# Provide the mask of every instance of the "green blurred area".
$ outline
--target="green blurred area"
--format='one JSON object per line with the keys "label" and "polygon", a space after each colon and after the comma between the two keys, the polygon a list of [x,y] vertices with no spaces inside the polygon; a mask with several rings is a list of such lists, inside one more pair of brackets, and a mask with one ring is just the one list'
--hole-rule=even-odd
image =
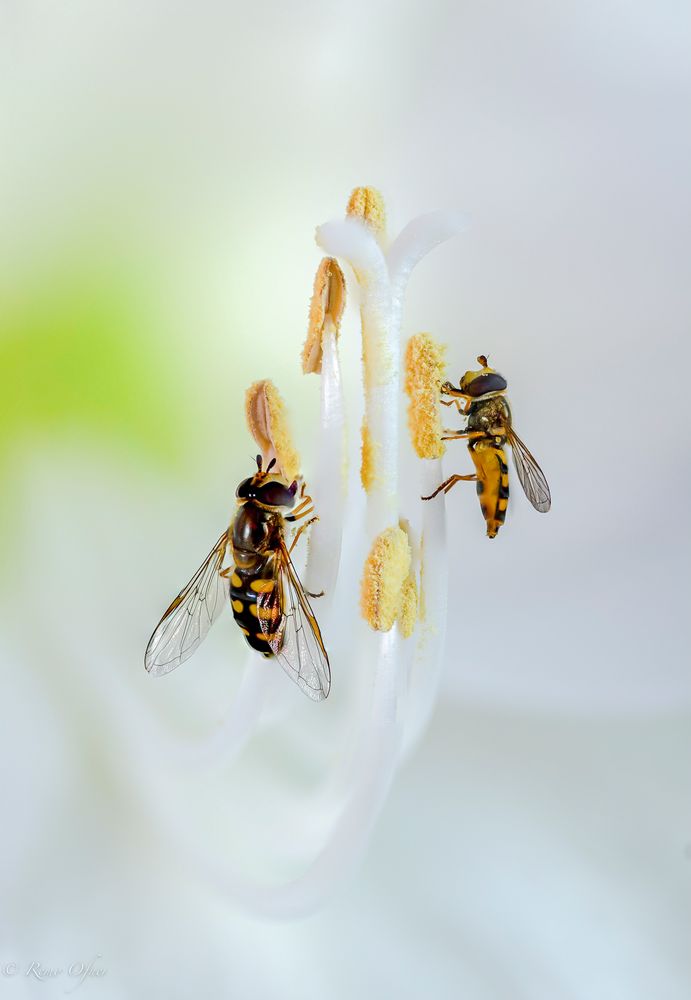
{"label": "green blurred area", "polygon": [[0,453],[0,564],[11,565],[16,533],[27,529],[22,469],[36,456],[63,442],[95,443],[97,449],[117,448],[155,467],[172,471],[179,467],[189,445],[181,393],[180,363],[164,342],[161,322],[144,287],[142,270],[121,259],[90,259],[81,253],[60,263],[50,273],[37,269],[0,298],[0,377],[1,385]]}
{"label": "green blurred area", "polygon": [[156,325],[139,280],[120,262],[93,262],[81,259],[69,261],[52,274],[26,282],[0,302],[0,370],[2,374],[2,420],[0,424],[0,469],[5,481],[14,450],[29,440],[53,438],[76,430],[121,443],[157,462],[171,465],[179,459],[185,444],[178,408],[165,403],[173,398],[170,353],[162,365]]}

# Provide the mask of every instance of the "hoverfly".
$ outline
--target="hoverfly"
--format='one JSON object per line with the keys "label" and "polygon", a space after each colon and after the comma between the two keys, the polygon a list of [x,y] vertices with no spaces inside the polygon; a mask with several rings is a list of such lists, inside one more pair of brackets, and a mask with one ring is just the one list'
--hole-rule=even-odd
{"label": "hoverfly", "polygon": [[476,472],[470,475],[453,475],[447,479],[429,496],[421,499],[430,500],[442,491],[446,494],[458,481],[476,481],[480,504],[487,526],[487,536],[494,539],[505,519],[509,496],[509,477],[504,444],[510,443],[517,474],[524,491],[534,508],[540,512],[547,512],[551,505],[550,490],[544,475],[537,462],[513,429],[509,405],[505,396],[507,382],[505,378],[489,366],[485,356],[478,356],[481,370],[465,372],[458,388],[446,381],[441,387],[442,394],[453,398],[441,401],[445,406],[455,405],[460,413],[468,418],[465,431],[449,432],[442,440],[466,439]]}
{"label": "hoverfly", "polygon": [[[150,638],[145,654],[145,667],[150,674],[161,675],[170,672],[193,654],[207,634],[228,597],[234,617],[248,644],[267,658],[275,656],[288,674],[311,699],[319,701],[328,697],[331,681],[329,661],[318,623],[291,559],[291,553],[300,535],[316,518],[311,518],[298,529],[288,548],[285,537],[286,522],[293,522],[313,513],[312,499],[302,493],[296,508],[297,481],[287,486],[276,477],[269,476],[276,459],[262,472],[262,456],[257,455],[257,473],[240,483],[236,491],[238,510],[229,528],[225,530],[191,580],[169,606]],[[227,554],[233,561],[224,568]]]}

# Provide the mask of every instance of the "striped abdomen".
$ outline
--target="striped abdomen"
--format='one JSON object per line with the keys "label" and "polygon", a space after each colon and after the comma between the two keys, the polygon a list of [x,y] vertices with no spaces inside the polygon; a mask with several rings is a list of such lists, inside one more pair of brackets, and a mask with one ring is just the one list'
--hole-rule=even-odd
{"label": "striped abdomen", "polygon": [[486,521],[488,537],[495,538],[505,519],[509,496],[509,477],[505,451],[502,447],[485,440],[469,443],[469,450],[475,466],[478,478],[477,490],[483,515]]}
{"label": "striped abdomen", "polygon": [[273,576],[273,556],[258,558],[252,568],[242,569],[236,566],[230,580],[230,600],[234,617],[250,646],[267,657],[273,655],[267,636],[262,630],[259,619],[260,610],[256,601],[260,594],[271,592],[275,584]]}

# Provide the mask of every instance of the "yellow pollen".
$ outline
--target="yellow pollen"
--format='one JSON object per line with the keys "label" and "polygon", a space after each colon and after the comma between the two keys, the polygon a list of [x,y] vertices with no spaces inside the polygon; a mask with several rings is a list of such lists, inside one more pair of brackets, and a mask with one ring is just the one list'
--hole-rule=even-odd
{"label": "yellow pollen", "polygon": [[279,392],[270,380],[262,380],[252,384],[246,392],[246,416],[249,429],[261,451],[265,469],[271,459],[275,457],[277,462],[277,472],[289,483],[300,476],[300,459],[292,441],[285,406]]}
{"label": "yellow pollen", "polygon": [[378,236],[383,235],[386,227],[386,218],[383,198],[379,191],[371,187],[358,187],[353,190],[350,196],[347,207],[347,215],[351,217],[358,217],[367,223]]}
{"label": "yellow pollen", "polygon": [[418,457],[428,459],[440,459],[446,450],[442,439],[443,430],[440,414],[439,396],[445,370],[444,347],[440,345],[427,333],[421,333],[409,338],[405,355],[405,390],[409,398],[408,420],[412,443]]}
{"label": "yellow pollen", "polygon": [[418,589],[414,575],[410,572],[403,584],[400,601],[400,605],[398,613],[398,623],[404,638],[409,638],[412,634],[414,630],[418,615]]}
{"label": "yellow pollen", "polygon": [[323,258],[315,276],[313,293],[310,308],[308,331],[302,354],[302,363],[303,373],[320,373],[322,368],[323,337],[325,332],[333,331],[334,335],[338,336],[341,319],[345,304],[345,280],[338,262],[333,258]]}
{"label": "yellow pollen", "polygon": [[410,570],[411,554],[407,534],[399,527],[392,527],[382,532],[375,540],[365,563],[361,587],[361,609],[363,616],[373,629],[380,631],[389,631],[393,625],[400,607],[402,587],[408,576]]}
{"label": "yellow pollen", "polygon": [[363,487],[366,492],[370,492],[377,478],[376,472],[377,464],[377,446],[372,438],[367,424],[364,419],[361,430],[362,439],[361,446],[361,482]]}

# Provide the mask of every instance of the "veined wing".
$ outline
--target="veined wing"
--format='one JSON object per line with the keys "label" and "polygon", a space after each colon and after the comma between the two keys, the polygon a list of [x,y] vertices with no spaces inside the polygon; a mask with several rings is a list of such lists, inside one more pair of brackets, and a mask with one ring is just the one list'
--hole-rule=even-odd
{"label": "veined wing", "polygon": [[262,631],[266,636],[272,651],[290,677],[296,682],[302,691],[315,701],[324,700],[329,694],[331,683],[330,665],[319,626],[305,591],[299,579],[285,544],[282,540],[275,559],[274,587],[270,592],[258,594],[258,617]]}
{"label": "veined wing", "polygon": [[527,497],[536,510],[540,512],[548,512],[551,506],[551,496],[549,487],[543,472],[534,457],[512,428],[507,428],[507,438],[511,446],[513,458],[517,473],[523,489]]}
{"label": "veined wing", "polygon": [[150,639],[145,654],[145,667],[152,675],[161,675],[170,672],[192,655],[205,637],[228,597],[228,581],[220,575],[228,543],[228,532],[226,529],[188,584],[173,601],[165,612]]}

